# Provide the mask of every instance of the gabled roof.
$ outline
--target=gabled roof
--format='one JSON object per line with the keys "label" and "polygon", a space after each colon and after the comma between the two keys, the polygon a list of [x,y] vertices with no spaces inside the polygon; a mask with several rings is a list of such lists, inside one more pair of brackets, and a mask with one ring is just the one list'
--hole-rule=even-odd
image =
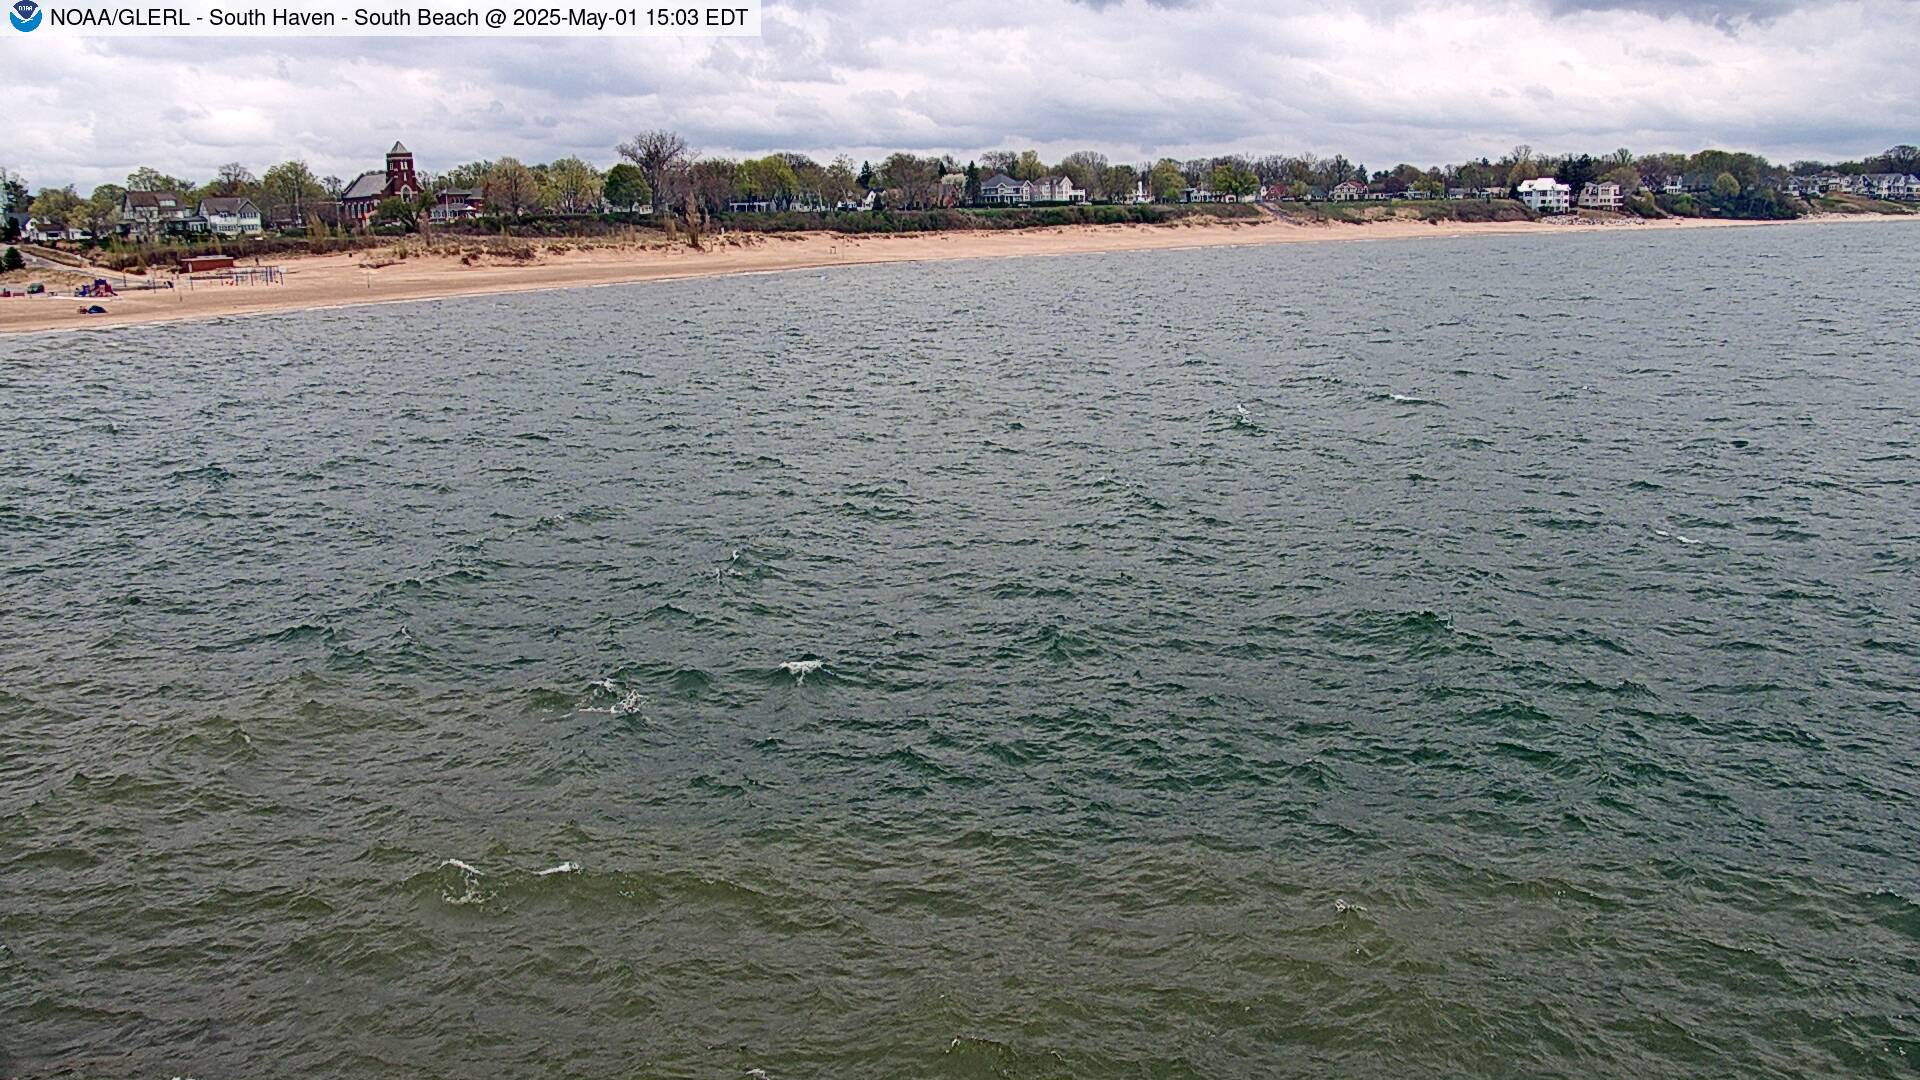
{"label": "gabled roof", "polygon": [[172,207],[184,207],[184,201],[178,193],[170,191],[129,191],[124,193],[124,205],[130,207],[158,209],[165,205]]}
{"label": "gabled roof", "polygon": [[1017,180],[1004,173],[997,173],[982,183],[982,188],[993,187],[1018,186],[1023,182]]}
{"label": "gabled roof", "polygon": [[228,215],[243,215],[249,212],[258,213],[257,207],[251,199],[243,197],[208,197],[200,201],[200,212]]}
{"label": "gabled roof", "polygon": [[372,198],[383,193],[386,186],[386,175],[384,171],[367,171],[360,174],[342,193],[341,199]]}

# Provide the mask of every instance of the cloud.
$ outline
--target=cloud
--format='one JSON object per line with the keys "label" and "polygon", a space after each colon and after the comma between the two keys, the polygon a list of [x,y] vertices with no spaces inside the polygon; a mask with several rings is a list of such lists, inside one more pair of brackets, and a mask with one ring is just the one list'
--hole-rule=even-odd
{"label": "cloud", "polygon": [[1464,0],[1181,0],[1043,0],[1022,5],[954,0],[935,6],[884,0],[765,0],[762,39],[154,39],[36,36],[32,49],[1,41],[0,94],[10,103],[0,161],[38,184],[119,180],[139,164],[202,179],[231,159],[255,169],[298,156],[324,175],[354,176],[401,138],[429,171],[508,154],[533,162],[573,154],[608,165],[614,144],[647,127],[672,127],[708,153],[803,152],[877,158],[894,149],[974,155],[986,149],[1034,146],[1050,157],[1089,148],[1126,162],[1218,152],[1343,154],[1377,167],[1495,156],[1522,141],[1544,152],[1683,149],[1722,144],[1780,158],[1853,156],[1920,139],[1920,95],[1911,58],[1920,52],[1920,0]]}

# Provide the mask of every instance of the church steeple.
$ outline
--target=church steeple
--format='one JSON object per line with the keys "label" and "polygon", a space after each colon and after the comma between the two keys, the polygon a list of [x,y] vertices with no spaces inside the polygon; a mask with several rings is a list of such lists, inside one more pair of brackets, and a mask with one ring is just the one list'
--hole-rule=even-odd
{"label": "church steeple", "polygon": [[421,189],[416,176],[413,155],[401,142],[397,140],[386,156],[386,193],[390,195],[399,194],[405,189],[417,192]]}

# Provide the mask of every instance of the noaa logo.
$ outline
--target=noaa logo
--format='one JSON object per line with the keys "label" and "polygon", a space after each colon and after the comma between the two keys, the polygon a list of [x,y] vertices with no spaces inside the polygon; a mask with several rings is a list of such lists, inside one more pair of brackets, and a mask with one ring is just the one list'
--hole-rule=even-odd
{"label": "noaa logo", "polygon": [[24,32],[32,31],[40,25],[43,15],[35,0],[15,0],[8,15],[15,29]]}

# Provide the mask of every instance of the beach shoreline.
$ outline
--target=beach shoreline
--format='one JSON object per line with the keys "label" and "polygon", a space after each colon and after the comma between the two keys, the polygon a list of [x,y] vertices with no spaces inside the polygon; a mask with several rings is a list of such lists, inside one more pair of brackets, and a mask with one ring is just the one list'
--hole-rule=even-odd
{"label": "beach shoreline", "polygon": [[[100,301],[106,314],[79,315],[84,301],[70,295],[0,299],[0,336],[431,300],[447,298],[890,263],[1175,250],[1215,247],[1515,235],[1579,235],[1628,231],[1803,225],[1862,220],[1920,220],[1916,217],[1836,215],[1777,222],[1715,220],[1451,222],[1381,221],[1359,224],[1301,224],[1279,221],[1063,226],[1021,230],[917,233],[873,236],[829,233],[735,234],[710,237],[705,250],[668,244],[588,246],[522,261],[481,260],[473,266],[453,255],[418,255],[377,266],[379,250],[284,259],[284,285],[226,285],[211,283],[132,293]],[[525,241],[537,250],[552,241]]]}

